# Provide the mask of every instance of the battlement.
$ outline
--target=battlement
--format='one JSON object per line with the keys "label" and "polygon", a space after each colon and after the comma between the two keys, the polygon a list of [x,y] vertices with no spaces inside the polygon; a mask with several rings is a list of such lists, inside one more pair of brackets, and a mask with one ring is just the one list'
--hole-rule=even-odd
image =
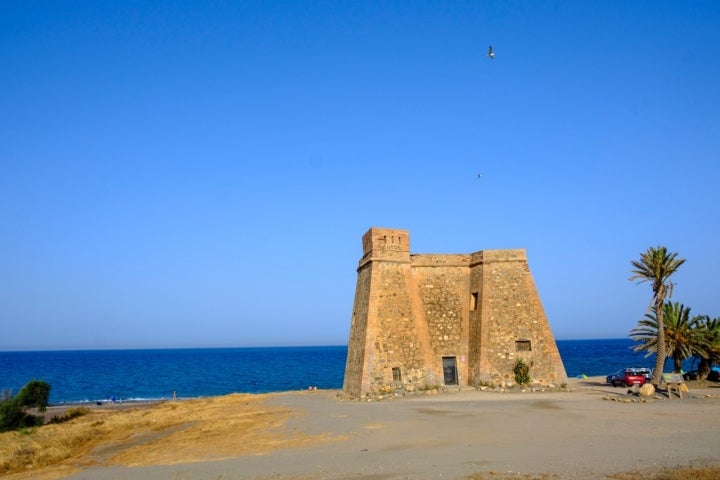
{"label": "battlement", "polygon": [[408,262],[410,261],[410,255],[409,234],[407,230],[372,227],[362,236],[363,252],[363,256],[360,262],[359,268],[371,261],[378,260]]}
{"label": "battlement", "polygon": [[470,255],[458,254],[411,254],[410,256],[411,262],[413,267],[452,267],[466,267],[470,265],[471,257]]}
{"label": "battlement", "polygon": [[501,250],[483,250],[471,254],[471,266],[481,265],[483,264],[501,262],[527,262],[527,257],[525,249],[505,249]]}

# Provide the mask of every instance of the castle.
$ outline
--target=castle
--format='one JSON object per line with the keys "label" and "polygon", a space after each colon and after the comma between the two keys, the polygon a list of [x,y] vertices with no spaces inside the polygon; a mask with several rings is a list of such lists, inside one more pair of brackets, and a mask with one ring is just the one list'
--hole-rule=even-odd
{"label": "castle", "polygon": [[471,254],[411,254],[408,230],[371,228],[362,238],[363,255],[359,263],[343,389],[348,396],[359,398],[393,392],[406,392],[441,386],[511,385],[515,383],[514,369],[520,359],[531,365],[530,376],[535,383],[552,384],[565,382],[566,373],[531,274],[524,249],[479,251]]}

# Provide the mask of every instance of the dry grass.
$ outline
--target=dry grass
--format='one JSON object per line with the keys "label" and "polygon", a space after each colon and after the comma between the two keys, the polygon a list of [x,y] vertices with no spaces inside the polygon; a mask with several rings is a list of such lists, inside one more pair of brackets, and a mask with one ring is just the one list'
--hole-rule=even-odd
{"label": "dry grass", "polygon": [[720,479],[720,466],[707,466],[709,467],[693,468],[665,469],[657,471],[642,472],[626,473],[615,475],[611,478],[618,480],[716,480]]}
{"label": "dry grass", "polygon": [[132,466],[184,463],[219,459],[245,454],[257,454],[271,451],[278,448],[318,443],[329,439],[329,435],[311,436],[284,430],[283,426],[293,412],[282,408],[265,406],[263,396],[243,395],[230,395],[215,398],[163,403],[121,410],[112,408],[94,409],[88,414],[63,424],[51,424],[25,432],[9,432],[0,434],[0,476],[12,474],[11,478],[19,480],[25,478],[58,478],[78,468],[94,464],[117,464]]}
{"label": "dry grass", "polygon": [[550,480],[557,479],[557,475],[543,474],[506,474],[490,471],[492,472],[481,473],[475,473],[466,478],[466,480]]}
{"label": "dry grass", "polygon": [[[720,466],[711,466],[699,468],[688,468],[666,469],[650,471],[634,472],[617,474],[608,476],[609,479],[620,480],[716,480],[720,479]],[[553,474],[509,474],[494,472],[486,472],[484,473],[475,473],[467,477],[466,480],[553,480],[559,477]]]}

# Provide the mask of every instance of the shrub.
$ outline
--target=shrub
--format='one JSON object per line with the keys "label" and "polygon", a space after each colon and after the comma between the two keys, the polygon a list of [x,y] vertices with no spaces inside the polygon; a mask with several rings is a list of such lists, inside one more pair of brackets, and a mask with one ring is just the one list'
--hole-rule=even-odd
{"label": "shrub", "polygon": [[25,410],[28,408],[35,408],[40,412],[44,412],[47,407],[51,386],[45,382],[37,380],[32,380],[22,388],[14,398],[10,398],[0,401],[0,432],[35,427],[43,424],[44,417],[30,414]]}
{"label": "shrub", "polygon": [[48,383],[38,380],[32,380],[25,385],[18,393],[15,399],[22,407],[31,408],[37,408],[39,412],[44,412],[46,410],[49,398],[51,387]]}
{"label": "shrub", "polygon": [[42,425],[43,421],[43,416],[37,416],[26,413],[18,403],[13,400],[8,400],[0,403],[0,432],[23,429]]}
{"label": "shrub", "polygon": [[521,385],[526,385],[531,382],[530,371],[531,366],[532,368],[532,360],[530,363],[526,363],[523,359],[518,359],[518,360],[513,370],[515,377],[516,382]]}
{"label": "shrub", "polygon": [[86,407],[74,407],[67,410],[63,415],[59,416],[53,416],[49,423],[63,423],[71,420],[78,417],[83,416],[89,413],[90,409]]}

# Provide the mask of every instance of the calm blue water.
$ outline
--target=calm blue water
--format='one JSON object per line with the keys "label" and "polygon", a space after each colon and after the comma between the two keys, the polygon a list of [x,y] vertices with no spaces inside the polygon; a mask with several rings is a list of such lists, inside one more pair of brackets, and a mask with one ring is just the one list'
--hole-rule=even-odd
{"label": "calm blue water", "polygon": [[[10,390],[15,393],[30,380],[39,379],[47,382],[52,386],[50,402],[55,403],[105,400],[110,397],[126,401],[171,398],[174,390],[180,398],[222,395],[235,392],[260,393],[305,389],[311,385],[324,389],[341,389],[342,385],[347,351],[347,346],[324,346],[320,347],[286,347],[76,351],[0,352],[0,390]],[[566,340],[557,342],[568,376],[572,377],[584,374],[590,376],[605,375],[627,366],[653,368],[654,359],[632,352],[633,341],[627,339],[605,340]],[[689,362],[685,370],[692,369]]]}

